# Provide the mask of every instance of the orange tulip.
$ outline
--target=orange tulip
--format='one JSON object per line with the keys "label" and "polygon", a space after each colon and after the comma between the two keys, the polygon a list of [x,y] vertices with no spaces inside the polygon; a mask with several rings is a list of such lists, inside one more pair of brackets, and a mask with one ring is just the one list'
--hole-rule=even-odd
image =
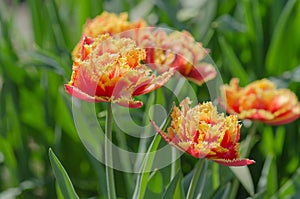
{"label": "orange tulip", "polygon": [[[125,12],[118,15],[113,13],[105,12],[102,13],[102,14],[98,16],[93,19],[90,19],[85,23],[82,34],[86,36],[92,37],[95,38],[102,34],[107,34],[112,35],[116,34],[133,29],[141,28],[144,27],[148,26],[145,20],[140,19],[135,22],[132,22],[128,21],[128,14]],[[74,49],[72,53],[73,58],[76,57],[76,56],[80,49],[80,43],[78,43],[76,47]]]}
{"label": "orange tulip", "polygon": [[160,71],[166,71],[171,67],[175,69],[188,79],[200,85],[206,81],[213,79],[216,75],[216,71],[213,66],[209,64],[202,61],[204,57],[208,55],[208,50],[202,47],[201,43],[196,42],[189,32],[185,31],[180,32],[176,31],[168,34],[163,30],[160,29],[156,30],[149,28],[147,29],[142,29],[138,33],[138,37],[134,39],[139,45],[141,47],[146,49],[146,59],[145,63],[154,69],[158,69]]}
{"label": "orange tulip", "polygon": [[[212,79],[216,76],[216,72],[213,66],[207,63],[201,62],[202,59],[208,54],[208,50],[204,49],[200,43],[196,42],[192,36],[187,31],[175,32],[168,34],[162,29],[157,30],[153,27],[149,27],[145,21],[141,19],[135,22],[128,21],[128,13],[122,13],[118,15],[112,13],[104,12],[102,14],[93,19],[87,21],[83,30],[83,35],[95,38],[102,34],[116,35],[119,37],[123,37],[130,38],[136,41],[138,47],[146,49],[146,55],[145,64],[149,65],[152,69],[164,72],[171,68],[175,69],[188,79],[200,85],[206,81]],[[77,55],[80,49],[80,44],[77,44],[72,53],[73,59]]]}
{"label": "orange tulip", "polygon": [[190,102],[189,98],[185,98],[180,104],[181,109],[175,106],[173,109],[171,116],[172,119],[171,124],[166,133],[159,129],[159,128],[152,120],[151,122],[156,130],[167,142],[181,150],[197,158],[206,158],[226,166],[242,166],[255,163],[255,161],[247,159],[239,159],[239,151],[240,128],[241,126],[235,116],[231,115],[226,117],[222,114],[218,114],[216,107],[213,106],[211,102],[200,104],[192,108],[189,107]]}
{"label": "orange tulip", "polygon": [[239,81],[237,78],[233,78],[228,85],[223,85],[221,89],[224,100],[222,104],[229,114],[237,114],[240,119],[244,119],[257,120],[268,124],[275,125],[279,125],[289,123],[295,120],[300,117],[300,104],[298,101],[297,97],[294,93],[287,89],[277,89],[274,83],[266,79],[258,80],[249,84],[245,87],[239,87]]}
{"label": "orange tulip", "polygon": [[107,35],[102,35],[97,38],[82,37],[80,54],[79,52],[73,64],[73,70],[70,82],[65,85],[65,90],[73,96],[86,101],[95,102],[110,102],[117,103],[123,106],[136,108],[142,106],[142,102],[133,100],[133,97],[150,92],[158,88],[168,81],[173,74],[173,70],[169,70],[157,78],[147,66],[140,63],[141,61],[145,59],[145,50],[138,48],[133,40],[127,38],[115,39]]}

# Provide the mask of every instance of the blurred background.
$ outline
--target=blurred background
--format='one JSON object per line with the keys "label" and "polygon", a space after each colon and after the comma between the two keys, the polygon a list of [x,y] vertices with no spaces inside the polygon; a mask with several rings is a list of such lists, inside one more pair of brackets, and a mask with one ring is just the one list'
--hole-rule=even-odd
{"label": "blurred background", "polygon": [[[242,86],[260,78],[269,78],[280,87],[291,89],[300,98],[300,0],[243,0],[239,1],[231,0],[114,0],[110,1],[92,0],[81,1],[69,0],[29,0],[17,1],[0,0],[0,198],[59,198],[48,155],[49,146],[53,149],[67,171],[79,196],[83,198],[105,198],[105,182],[103,178],[103,165],[95,160],[87,151],[81,142],[76,131],[72,117],[70,96],[65,93],[63,85],[69,81],[72,69],[71,51],[80,39],[83,26],[87,19],[98,16],[103,10],[116,13],[128,12],[131,21],[143,17],[149,24],[178,30],[188,30],[206,48],[210,48],[210,54],[222,76],[224,83],[228,83],[232,77],[239,77]],[[274,195],[283,198],[300,198],[300,123],[299,119],[285,126],[273,127],[260,124],[257,131],[255,144],[250,154],[250,159],[255,159],[257,163],[250,168],[256,191],[264,191],[258,198],[269,198]],[[130,198],[134,182],[125,186],[126,175],[117,171],[118,195],[124,198]],[[185,154],[182,158],[182,169],[184,174],[188,174],[197,160]],[[199,100],[209,100],[206,88],[202,87],[197,90]],[[243,187],[239,186],[237,198],[244,198],[249,196]],[[247,129],[243,128],[241,133],[242,141],[245,136]],[[128,140],[134,144],[137,140]],[[225,178],[230,181],[233,177]]]}

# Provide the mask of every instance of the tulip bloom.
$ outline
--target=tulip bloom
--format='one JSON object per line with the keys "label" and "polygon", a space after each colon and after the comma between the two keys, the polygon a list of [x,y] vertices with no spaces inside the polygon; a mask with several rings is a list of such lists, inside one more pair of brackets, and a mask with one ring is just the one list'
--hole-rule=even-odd
{"label": "tulip bloom", "polygon": [[[118,34],[122,32],[130,30],[144,27],[148,26],[145,20],[140,19],[135,22],[132,22],[128,21],[128,14],[124,12],[125,13],[120,13],[119,15],[112,13],[107,12],[103,12],[102,14],[98,16],[93,19],[90,19],[85,23],[82,34],[85,36],[96,38],[102,34],[107,34],[111,35]],[[78,43],[76,47],[74,49],[72,53],[73,59],[79,51],[80,49],[80,43]]]}
{"label": "tulip bloom", "polygon": [[[137,44],[137,46],[146,50],[146,55],[145,64],[149,65],[153,70],[157,70],[161,72],[165,72],[171,68],[173,68],[179,72],[188,79],[200,85],[206,81],[212,79],[216,76],[216,72],[213,66],[207,63],[201,62],[202,59],[208,54],[208,50],[204,49],[200,43],[196,42],[192,36],[187,31],[177,32],[173,32],[167,35],[166,31],[161,29],[157,30],[153,27],[149,27],[145,21],[141,19],[135,22],[128,21],[128,13],[122,13],[118,15],[112,13],[104,12],[102,14],[93,19],[87,21],[83,29],[83,35],[95,38],[102,34],[116,35],[119,37],[124,37],[133,39]],[[77,44],[72,53],[73,59],[77,55],[80,49],[80,44]]]}
{"label": "tulip bloom", "polygon": [[292,122],[293,121],[300,117],[300,104],[298,101],[297,97],[294,93],[287,89],[277,89],[274,83],[266,79],[258,80],[249,84],[245,87],[239,87],[238,82],[240,81],[236,78],[232,78],[229,85],[223,85],[221,89],[223,97],[226,101],[222,102],[223,107],[231,114],[236,114],[240,119],[244,119],[257,120],[268,124],[275,125],[280,125]]}
{"label": "tulip bloom", "polygon": [[70,82],[64,86],[66,91],[76,98],[91,102],[110,102],[117,103],[123,106],[135,108],[142,106],[142,102],[133,100],[133,97],[150,92],[158,88],[168,81],[173,74],[173,70],[169,70],[157,78],[155,74],[151,74],[152,71],[145,65],[141,64],[141,61],[145,59],[145,50],[138,48],[133,40],[127,38],[115,39],[107,35],[101,35],[100,37],[96,38],[83,37],[81,44],[81,49],[79,54],[77,55],[73,64],[73,70]]}
{"label": "tulip bloom", "polygon": [[180,32],[176,31],[168,34],[163,30],[159,29],[155,31],[149,31],[153,29],[144,30],[143,28],[138,34],[138,38],[134,40],[136,40],[139,46],[146,49],[146,59],[145,63],[150,65],[153,69],[157,69],[160,71],[166,71],[171,67],[175,69],[188,79],[199,85],[200,85],[206,81],[213,79],[216,75],[216,71],[213,66],[205,62],[201,62],[206,55],[207,57],[208,51],[202,47],[201,43],[196,42],[189,32],[185,31]]}
{"label": "tulip bloom", "polygon": [[231,115],[226,117],[222,114],[218,114],[216,107],[213,106],[211,102],[200,104],[192,108],[189,107],[190,102],[189,98],[185,98],[180,104],[181,109],[175,106],[171,114],[172,119],[171,124],[166,133],[160,130],[158,126],[152,121],[151,122],[156,130],[166,141],[180,150],[184,151],[197,158],[206,158],[226,166],[243,166],[254,163],[255,161],[247,159],[239,159],[239,151],[240,128],[241,126],[235,116]]}

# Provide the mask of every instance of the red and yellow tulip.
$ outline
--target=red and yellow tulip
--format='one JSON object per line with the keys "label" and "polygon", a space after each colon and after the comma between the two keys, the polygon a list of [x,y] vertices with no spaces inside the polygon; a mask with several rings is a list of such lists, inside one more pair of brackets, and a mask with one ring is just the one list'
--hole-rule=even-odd
{"label": "red and yellow tulip", "polygon": [[[153,69],[161,72],[165,72],[171,68],[173,68],[179,72],[188,79],[200,85],[206,81],[213,79],[216,75],[216,71],[213,66],[205,62],[201,62],[204,57],[208,54],[208,50],[202,47],[201,43],[195,41],[188,31],[177,32],[173,32],[169,34],[163,29],[157,29],[153,27],[149,27],[147,23],[142,19],[135,22],[128,21],[128,13],[122,13],[118,15],[113,13],[104,12],[100,15],[87,21],[83,29],[83,35],[95,38],[102,34],[116,35],[116,37],[120,37],[131,38],[136,42],[137,46],[146,50],[146,54],[145,63]],[[80,51],[80,44],[77,44],[72,53],[74,59]]]}
{"label": "red and yellow tulip", "polygon": [[137,47],[134,41],[128,38],[115,39],[107,35],[102,35],[97,38],[83,37],[79,52],[75,58],[73,65],[73,70],[70,82],[64,86],[66,91],[76,98],[91,102],[110,102],[117,103],[123,106],[135,108],[142,106],[142,102],[133,100],[133,96],[141,95],[152,91],[160,87],[169,80],[169,79],[173,74],[173,69],[167,71],[158,77],[145,65],[140,62],[146,58],[145,50]]}
{"label": "red and yellow tulip", "polygon": [[209,64],[202,61],[204,57],[208,55],[208,50],[203,48],[201,43],[195,41],[191,34],[186,31],[179,32],[177,31],[167,34],[164,30],[160,29],[151,31],[153,29],[142,29],[143,33],[139,33],[139,37],[137,40],[141,47],[146,49],[146,59],[145,63],[154,69],[161,71],[166,71],[171,67],[175,69],[188,79],[200,85],[206,81],[213,79],[216,75],[216,71],[213,66]]}
{"label": "red and yellow tulip", "polygon": [[231,115],[226,117],[222,114],[219,114],[211,102],[199,104],[192,108],[189,107],[190,102],[189,98],[185,98],[180,104],[181,109],[175,106],[171,114],[172,121],[170,127],[168,127],[167,132],[163,132],[153,121],[151,122],[156,130],[167,142],[181,150],[197,158],[206,158],[226,166],[242,166],[252,164],[256,161],[245,159],[239,159],[239,150],[240,128],[241,126],[235,116]]}
{"label": "red and yellow tulip", "polygon": [[[118,34],[125,31],[146,27],[149,25],[142,19],[140,19],[134,22],[128,21],[128,14],[125,12],[118,14],[111,13],[107,12],[104,11],[101,15],[98,16],[93,19],[89,19],[84,25],[82,35],[90,37],[95,38],[101,35],[102,34],[107,34],[111,35]],[[76,56],[80,49],[80,43],[78,43],[76,47],[74,49],[72,53],[73,58],[76,57]]]}
{"label": "red and yellow tulip", "polygon": [[300,104],[298,101],[297,97],[293,92],[288,89],[280,89],[276,88],[276,85],[269,80],[265,79],[255,81],[251,83],[245,87],[239,87],[239,81],[237,78],[233,78],[228,85],[224,85],[221,87],[223,98],[222,104],[229,114],[236,114],[240,119],[244,119],[257,120],[268,124],[275,125],[279,125],[289,123],[295,120],[300,117]]}

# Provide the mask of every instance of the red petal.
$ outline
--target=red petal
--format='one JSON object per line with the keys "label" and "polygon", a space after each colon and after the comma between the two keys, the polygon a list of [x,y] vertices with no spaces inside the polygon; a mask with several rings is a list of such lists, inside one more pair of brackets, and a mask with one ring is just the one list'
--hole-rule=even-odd
{"label": "red petal", "polygon": [[254,160],[246,159],[237,159],[233,160],[217,159],[211,159],[214,161],[222,165],[227,166],[243,166],[250,165],[254,163],[256,162]]}
{"label": "red petal", "polygon": [[89,102],[105,102],[109,101],[101,98],[97,99],[96,100],[94,96],[91,96],[83,92],[77,88],[68,84],[65,84],[65,89],[68,93],[74,97],[75,97],[82,100]]}
{"label": "red petal", "polygon": [[199,85],[200,85],[204,82],[212,79],[215,77],[217,73],[213,66],[209,64],[203,63],[200,64],[200,65],[193,67],[193,68],[190,72],[186,77],[190,80],[194,82]]}

